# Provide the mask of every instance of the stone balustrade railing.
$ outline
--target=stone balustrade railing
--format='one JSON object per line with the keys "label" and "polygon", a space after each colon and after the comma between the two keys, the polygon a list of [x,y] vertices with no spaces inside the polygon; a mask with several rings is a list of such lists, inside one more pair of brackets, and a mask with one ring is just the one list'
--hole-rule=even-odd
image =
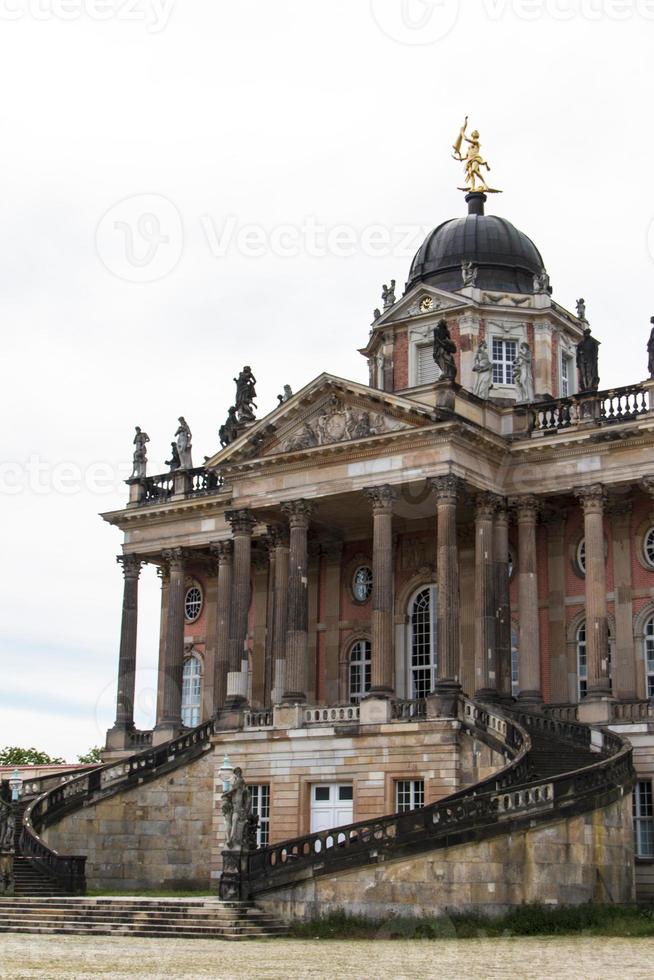
{"label": "stone balustrade railing", "polygon": [[[632,746],[619,736],[569,722],[513,710],[505,714],[461,697],[457,714],[465,730],[495,748],[502,747],[509,761],[503,769],[474,786],[425,807],[368,821],[362,821],[270,845],[247,854],[247,887],[252,895],[291,885],[293,881],[391,859],[407,857],[432,849],[470,840],[505,832],[508,826],[532,826],[535,819],[549,819],[595,807],[601,801],[619,797],[633,785]],[[530,780],[529,752],[531,748],[530,730],[549,733],[570,744],[597,749],[597,762],[573,772],[565,771],[545,782]]]}
{"label": "stone balustrade railing", "polygon": [[167,502],[174,496],[182,496],[190,498],[217,493],[221,491],[223,484],[222,478],[212,471],[208,471],[205,467],[199,467],[188,470],[179,470],[163,474],[146,477],[140,480],[130,481],[137,489],[136,495],[133,502],[139,504],[159,504]]}
{"label": "stone balustrade railing", "polygon": [[263,729],[273,727],[273,712],[270,708],[269,710],[251,711],[245,711],[243,724],[245,729]]}
{"label": "stone balustrade railing", "polygon": [[425,699],[393,699],[391,706],[391,718],[394,720],[404,721],[421,720],[426,718],[426,705],[427,703]]}
{"label": "stone balustrade railing", "polygon": [[654,720],[654,704],[649,700],[640,700],[631,702],[613,702],[611,705],[611,717],[613,722],[635,723]]}
{"label": "stone balustrade railing", "polygon": [[305,725],[328,725],[347,723],[349,724],[358,723],[360,716],[360,709],[359,705],[346,705],[348,706],[326,707],[307,707],[303,713],[303,720]]}
{"label": "stone balustrade railing", "polygon": [[537,403],[529,406],[531,417],[529,432],[555,432],[585,424],[604,424],[630,421],[650,412],[650,400],[648,391],[641,385],[632,385],[603,391],[579,394],[560,399]]}

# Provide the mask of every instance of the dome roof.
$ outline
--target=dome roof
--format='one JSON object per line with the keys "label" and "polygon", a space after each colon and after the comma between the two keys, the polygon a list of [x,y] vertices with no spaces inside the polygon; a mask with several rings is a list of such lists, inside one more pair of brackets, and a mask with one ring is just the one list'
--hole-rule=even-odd
{"label": "dome roof", "polygon": [[483,214],[483,194],[471,194],[468,198],[470,213],[466,216],[446,221],[430,233],[414,257],[407,284],[407,290],[419,282],[427,283],[451,291],[459,291],[463,286],[461,265],[463,261],[471,261],[477,268],[476,286],[482,289],[521,293],[534,293],[534,276],[544,271],[544,262],[532,240],[504,218]]}

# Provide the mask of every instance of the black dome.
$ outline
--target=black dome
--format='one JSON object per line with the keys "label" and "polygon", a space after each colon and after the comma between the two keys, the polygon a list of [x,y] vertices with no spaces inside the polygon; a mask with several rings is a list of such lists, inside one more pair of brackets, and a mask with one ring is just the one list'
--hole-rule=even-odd
{"label": "black dome", "polygon": [[[478,209],[481,213],[472,213],[443,223],[430,233],[414,258],[407,283],[407,290],[419,282],[427,283],[451,291],[459,291],[463,285],[461,265],[464,260],[471,261],[477,268],[476,287],[507,292],[534,293],[534,276],[544,270],[543,259],[533,242],[506,219],[483,213],[483,201],[469,201],[471,211]],[[482,195],[469,195],[478,199]]]}

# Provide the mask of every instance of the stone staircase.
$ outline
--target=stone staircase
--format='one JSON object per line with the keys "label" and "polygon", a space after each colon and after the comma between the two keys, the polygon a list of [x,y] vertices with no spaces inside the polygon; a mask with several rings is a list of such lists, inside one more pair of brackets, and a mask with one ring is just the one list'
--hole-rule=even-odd
{"label": "stone staircase", "polygon": [[82,898],[63,897],[51,898],[17,898],[0,900],[0,932],[54,935],[103,935],[160,938],[193,938],[238,940],[272,938],[287,935],[287,929],[273,916],[247,903],[226,903],[213,898],[200,899]]}
{"label": "stone staircase", "polygon": [[26,801],[17,805],[15,809],[15,837],[14,842],[15,852],[13,872],[14,876],[14,889],[16,897],[52,897],[59,894],[56,884],[46,875],[42,872],[27,858],[20,854],[20,838],[22,830],[23,816],[28,804]]}
{"label": "stone staircase", "polygon": [[531,747],[528,758],[529,764],[532,771],[532,779],[544,780],[593,765],[600,759],[598,755],[584,748],[536,731],[530,731]]}

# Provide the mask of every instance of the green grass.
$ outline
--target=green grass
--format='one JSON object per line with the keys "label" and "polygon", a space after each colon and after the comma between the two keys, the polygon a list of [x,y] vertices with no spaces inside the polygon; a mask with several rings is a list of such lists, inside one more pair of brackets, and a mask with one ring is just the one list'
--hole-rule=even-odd
{"label": "green grass", "polygon": [[428,939],[505,938],[515,936],[567,936],[574,935],[616,937],[654,937],[654,908],[582,905],[567,907],[524,906],[498,917],[456,913],[438,918],[391,917],[377,921],[339,911],[306,923],[296,923],[290,927],[291,937],[307,939],[328,939],[417,938]]}

